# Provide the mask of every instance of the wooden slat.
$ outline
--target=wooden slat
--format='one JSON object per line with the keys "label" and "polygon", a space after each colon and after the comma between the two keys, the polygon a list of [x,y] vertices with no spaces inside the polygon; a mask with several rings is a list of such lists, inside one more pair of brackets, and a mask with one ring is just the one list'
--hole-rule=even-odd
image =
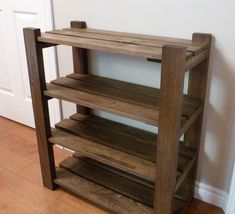
{"label": "wooden slat", "polygon": [[207,58],[209,54],[209,50],[207,49],[201,52],[196,56],[192,57],[191,59],[187,61],[186,66],[185,72],[186,71],[187,71],[194,67]]}
{"label": "wooden slat", "polygon": [[[57,178],[55,179],[55,183],[78,195],[91,201],[114,213],[121,214],[153,214],[153,211],[151,207],[146,206],[131,199],[130,198],[101,186],[88,180],[74,174],[65,169],[61,168],[57,168]],[[176,199],[174,203],[174,214],[181,213],[185,206],[184,202]]]}
{"label": "wooden slat", "polygon": [[152,206],[153,208],[154,189],[140,184],[124,177],[119,174],[113,173],[113,172],[100,167],[96,165],[91,164],[90,162],[87,162],[85,158],[81,158],[77,159],[77,158],[68,157],[68,158],[61,162],[60,166],[86,179],[105,187],[114,191],[122,194],[136,201],[144,204],[148,206]]}
{"label": "wooden slat", "polygon": [[[160,95],[160,91],[158,88],[154,88],[142,85],[140,85],[128,82],[115,80],[113,79],[102,77],[94,75],[81,75],[73,73],[68,75],[67,76],[67,77],[81,81],[91,85],[97,85],[108,88],[111,88],[123,91],[123,92],[128,93],[130,92],[159,99]],[[183,102],[185,106],[184,108],[187,108],[186,105],[194,106],[195,107],[200,105],[201,103],[200,99],[194,99],[187,95],[183,95]]]}
{"label": "wooden slat", "polygon": [[49,33],[45,33],[38,37],[38,41],[56,44],[67,45],[80,48],[84,48],[94,50],[100,51],[104,51],[116,53],[128,55],[143,57],[147,58],[160,59],[162,54],[161,48],[155,47],[150,47],[146,48],[146,46],[137,45],[120,43],[95,39],[82,38],[78,37],[74,37],[63,35],[58,35]]}
{"label": "wooden slat", "polygon": [[[104,51],[122,54],[135,56],[154,59],[161,60],[162,56],[162,48],[150,46],[133,44],[118,42],[108,41],[106,40],[94,39],[64,35],[55,34],[51,33],[45,33],[38,37],[38,41],[43,42],[55,44],[67,45],[75,47],[88,49],[100,51]],[[192,57],[192,53],[191,52],[187,52],[186,56],[188,60]]]}
{"label": "wooden slat", "polygon": [[57,171],[57,178],[55,179],[55,183],[78,195],[91,201],[107,209],[112,212],[119,214],[144,214],[142,213],[148,214],[152,213],[152,208],[148,207],[137,202],[127,197],[94,183],[72,173],[64,169],[60,168]]}
{"label": "wooden slat", "polygon": [[156,141],[155,144],[150,143],[146,143],[144,140],[140,140],[130,135],[125,135],[121,133],[117,132],[119,131],[114,132],[90,125],[87,125],[81,122],[74,121],[72,120],[66,119],[56,124],[56,128],[74,135],[77,135],[86,139],[93,141],[102,145],[108,146],[112,148],[135,156],[153,162],[155,162],[156,148]]}
{"label": "wooden slat", "polygon": [[188,120],[186,120],[184,124],[182,126],[180,132],[180,136],[179,134],[180,138],[192,125],[202,114],[203,112],[203,106],[201,105],[191,116]]}
{"label": "wooden slat", "polygon": [[84,116],[80,114],[74,114],[70,116],[70,119],[77,121],[86,125],[89,126],[97,127],[97,128],[106,130],[108,132],[115,133],[113,134],[118,133],[124,136],[130,137],[131,136],[133,140],[135,139],[139,141],[143,141],[146,143],[154,144],[155,145],[157,141],[157,135],[154,133],[148,132],[138,128],[133,127],[120,123],[116,122],[93,115],[85,116]]}
{"label": "wooden slat", "polygon": [[151,162],[120,151],[94,142],[86,139],[79,136],[76,136],[60,130],[53,131],[53,136],[49,140],[50,142],[78,152],[82,155],[86,156],[117,168],[123,170],[151,181],[154,181],[155,175],[155,164]]}
{"label": "wooden slat", "polygon": [[[74,114],[70,116],[71,119],[79,122],[79,124],[82,123],[87,126],[96,128],[100,130],[105,130],[108,132],[113,133],[114,136],[117,133],[125,137],[126,136],[132,139],[133,143],[135,140],[139,141],[144,144],[150,144],[153,146],[149,149],[151,150],[155,150],[155,148],[157,140],[157,134],[153,133],[140,129],[123,124],[106,119],[96,116],[92,115],[86,116],[79,114]],[[189,148],[185,146],[181,141],[179,144],[179,155],[186,158],[191,159],[195,156],[195,150],[189,147]],[[154,157],[150,158],[154,161]],[[72,132],[76,134],[76,133],[77,132],[73,131]]]}
{"label": "wooden slat", "polygon": [[184,172],[185,173],[181,173],[183,174],[178,178],[177,183],[175,188],[176,192],[180,186],[183,182],[186,177],[195,164],[197,159],[197,154],[192,160],[187,162],[185,165],[184,170],[183,168]]}
{"label": "wooden slat", "polygon": [[91,32],[87,32],[87,30],[61,29],[63,30],[58,30],[50,31],[49,33],[64,35],[79,37],[94,39],[117,42],[132,44],[148,46],[158,47],[162,48],[163,46],[168,44],[169,45],[186,45],[188,51],[192,52],[195,54],[199,53],[202,50],[203,46],[201,45],[196,45],[192,44],[192,42],[188,44],[182,43],[179,40],[177,43],[177,40],[173,41],[166,41],[163,39],[150,39],[143,37],[142,38],[134,37],[130,34],[128,35],[112,34],[113,35],[96,32],[97,33]]}
{"label": "wooden slat", "polygon": [[146,187],[153,189],[155,185],[154,183],[150,181],[134,175],[127,172],[103,163],[99,161],[86,157],[81,155],[77,152],[74,152],[72,155],[73,158],[78,159],[82,159],[86,161],[88,163],[94,166],[96,166],[103,169],[104,170],[127,179]]}
{"label": "wooden slat", "polygon": [[[178,43],[188,45],[188,44],[192,44],[192,40],[182,39],[178,38],[174,38],[159,36],[148,35],[142,34],[130,33],[124,32],[112,31],[96,29],[87,28],[82,30],[68,28],[64,28],[64,30],[70,30],[79,32],[84,32],[96,34],[110,35],[113,36],[120,36],[133,38],[150,40],[157,41],[175,42]],[[204,43],[199,42],[201,43],[193,43],[197,46],[199,46]]]}
{"label": "wooden slat", "polygon": [[[119,136],[123,136],[120,138],[125,139],[129,139],[130,143],[132,140],[132,144],[136,144],[135,141],[137,141],[143,144],[144,145],[149,145],[149,146],[145,146],[145,150],[148,147],[149,147],[150,152],[147,152],[148,156],[151,156],[150,154],[152,154],[152,158],[148,158],[151,159],[149,160],[155,162],[154,156],[151,152],[152,151],[156,152],[156,148],[157,136],[156,134],[123,124],[106,119],[96,116],[92,115],[86,116],[79,114],[74,114],[70,116],[70,120],[71,119],[83,124],[88,127],[91,127],[92,129],[96,129],[95,133],[96,132],[104,130],[109,133],[109,135],[113,134],[112,135],[117,137]],[[179,144],[179,154],[181,158],[185,157],[186,159],[190,159],[194,158],[195,154],[194,150],[185,146],[181,141]],[[74,130],[70,129],[69,131],[68,127],[64,129],[69,132],[74,133],[75,135],[79,133]],[[133,149],[133,145],[129,147]],[[77,123],[75,126],[79,126]],[[61,125],[57,125],[58,127]]]}
{"label": "wooden slat", "polygon": [[[159,89],[154,89],[149,87],[136,85],[137,84],[129,84],[123,81],[111,80],[107,78],[98,77],[91,75],[83,75],[71,74],[68,79],[63,77],[55,80],[48,87],[48,89],[45,94],[56,98],[63,99],[93,108],[100,110],[106,111],[135,119],[154,125],[158,125],[159,92]],[[189,117],[196,109],[200,105],[200,101],[184,95],[183,110],[182,116]]]}
{"label": "wooden slat", "polygon": [[85,106],[91,108],[116,114],[128,117],[137,120],[142,121],[149,124],[156,125],[158,124],[158,111],[154,109],[150,108],[146,108],[146,106],[133,104],[113,99],[106,97],[95,95],[85,92],[72,89],[54,84],[47,84],[47,90],[44,91],[44,95],[71,102]]}
{"label": "wooden slat", "polygon": [[[151,133],[125,125],[97,117],[93,116],[85,117],[82,114],[81,117],[77,116],[73,116],[77,121],[66,119],[56,124],[56,128],[63,131],[56,130],[53,134],[53,137],[49,139],[53,143],[60,145],[78,152],[84,155],[115,167],[142,177],[151,181],[154,179],[156,146],[157,137],[155,134]],[[180,157],[178,161],[178,170],[180,174],[184,173],[190,160],[194,157],[193,151],[184,147],[183,145],[180,145]],[[111,128],[106,129],[109,125]],[[111,124],[114,124],[112,128]],[[143,136],[139,138],[138,136]]]}
{"label": "wooden slat", "polygon": [[[153,162],[155,162],[157,136],[151,133],[147,134],[147,132],[133,128],[128,126],[113,122],[109,121],[110,120],[103,119],[96,117],[92,117],[95,118],[91,121],[103,121],[103,123],[98,126],[91,123],[88,118],[87,122],[83,121],[75,121],[66,119],[56,124],[56,128],[61,130],[87,139],[95,142],[118,150],[143,159]],[[188,157],[180,156],[178,162],[178,169],[183,172],[187,165],[189,161]],[[118,125],[107,130],[106,127],[111,123],[120,125],[118,129]],[[135,133],[139,133],[139,135],[143,134],[146,138],[146,140],[136,137]],[[123,131],[124,127],[128,127],[128,130],[133,130],[128,134]]]}

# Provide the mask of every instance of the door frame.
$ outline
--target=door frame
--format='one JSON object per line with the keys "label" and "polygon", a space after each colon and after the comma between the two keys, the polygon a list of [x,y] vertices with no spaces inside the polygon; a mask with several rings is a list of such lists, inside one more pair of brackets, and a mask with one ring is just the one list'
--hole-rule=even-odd
{"label": "door frame", "polygon": [[[45,30],[52,30],[55,28],[54,17],[53,4],[53,0],[43,0],[45,14],[44,19],[45,26]],[[49,101],[50,117],[51,122],[51,126],[54,127],[54,124],[60,121],[62,117],[61,102],[58,100],[54,100]],[[58,78],[59,73],[58,72],[58,65],[57,56],[56,47],[51,47],[52,51],[48,53],[47,58],[50,62],[49,64],[50,74],[50,79],[54,79]]]}
{"label": "door frame", "polygon": [[235,212],[235,160],[234,163],[233,172],[230,188],[228,202],[226,210],[226,214],[234,214]]}

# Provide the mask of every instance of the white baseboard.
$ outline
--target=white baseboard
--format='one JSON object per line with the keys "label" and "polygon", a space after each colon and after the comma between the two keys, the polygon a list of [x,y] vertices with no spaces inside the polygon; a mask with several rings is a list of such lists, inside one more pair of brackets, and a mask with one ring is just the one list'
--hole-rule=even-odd
{"label": "white baseboard", "polygon": [[195,193],[194,197],[200,200],[213,205],[221,208],[226,212],[227,205],[228,199],[228,193],[223,190],[218,189],[214,187],[201,183],[197,182],[196,184]]}

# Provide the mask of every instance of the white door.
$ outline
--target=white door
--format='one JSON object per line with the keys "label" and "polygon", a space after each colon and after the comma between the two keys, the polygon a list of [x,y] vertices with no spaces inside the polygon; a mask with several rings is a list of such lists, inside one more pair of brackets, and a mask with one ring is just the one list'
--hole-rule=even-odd
{"label": "white door", "polygon": [[[0,115],[24,124],[30,126],[34,127],[34,123],[28,75],[23,36],[23,27],[34,27],[41,28],[42,31],[51,30],[53,26],[51,0],[0,0]],[[56,78],[56,72],[55,53],[54,48],[49,48],[44,51],[46,77],[47,81]],[[51,101],[50,106],[51,120],[52,124],[56,122],[60,119],[60,113],[58,101]]]}

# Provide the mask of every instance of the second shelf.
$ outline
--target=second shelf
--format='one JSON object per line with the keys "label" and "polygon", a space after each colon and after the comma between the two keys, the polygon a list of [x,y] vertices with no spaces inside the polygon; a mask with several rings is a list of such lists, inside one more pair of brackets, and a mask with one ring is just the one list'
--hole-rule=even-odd
{"label": "second shelf", "polygon": [[[110,79],[93,75],[85,75],[71,74],[66,77],[62,77],[52,81],[51,83],[47,85],[47,90],[43,92],[46,96],[65,100],[95,109],[113,113],[131,118],[153,125],[158,126],[159,120],[159,112],[160,90],[158,89],[139,85]],[[201,101],[197,99],[194,99],[184,94],[182,109],[182,124],[193,115],[201,106]]]}

